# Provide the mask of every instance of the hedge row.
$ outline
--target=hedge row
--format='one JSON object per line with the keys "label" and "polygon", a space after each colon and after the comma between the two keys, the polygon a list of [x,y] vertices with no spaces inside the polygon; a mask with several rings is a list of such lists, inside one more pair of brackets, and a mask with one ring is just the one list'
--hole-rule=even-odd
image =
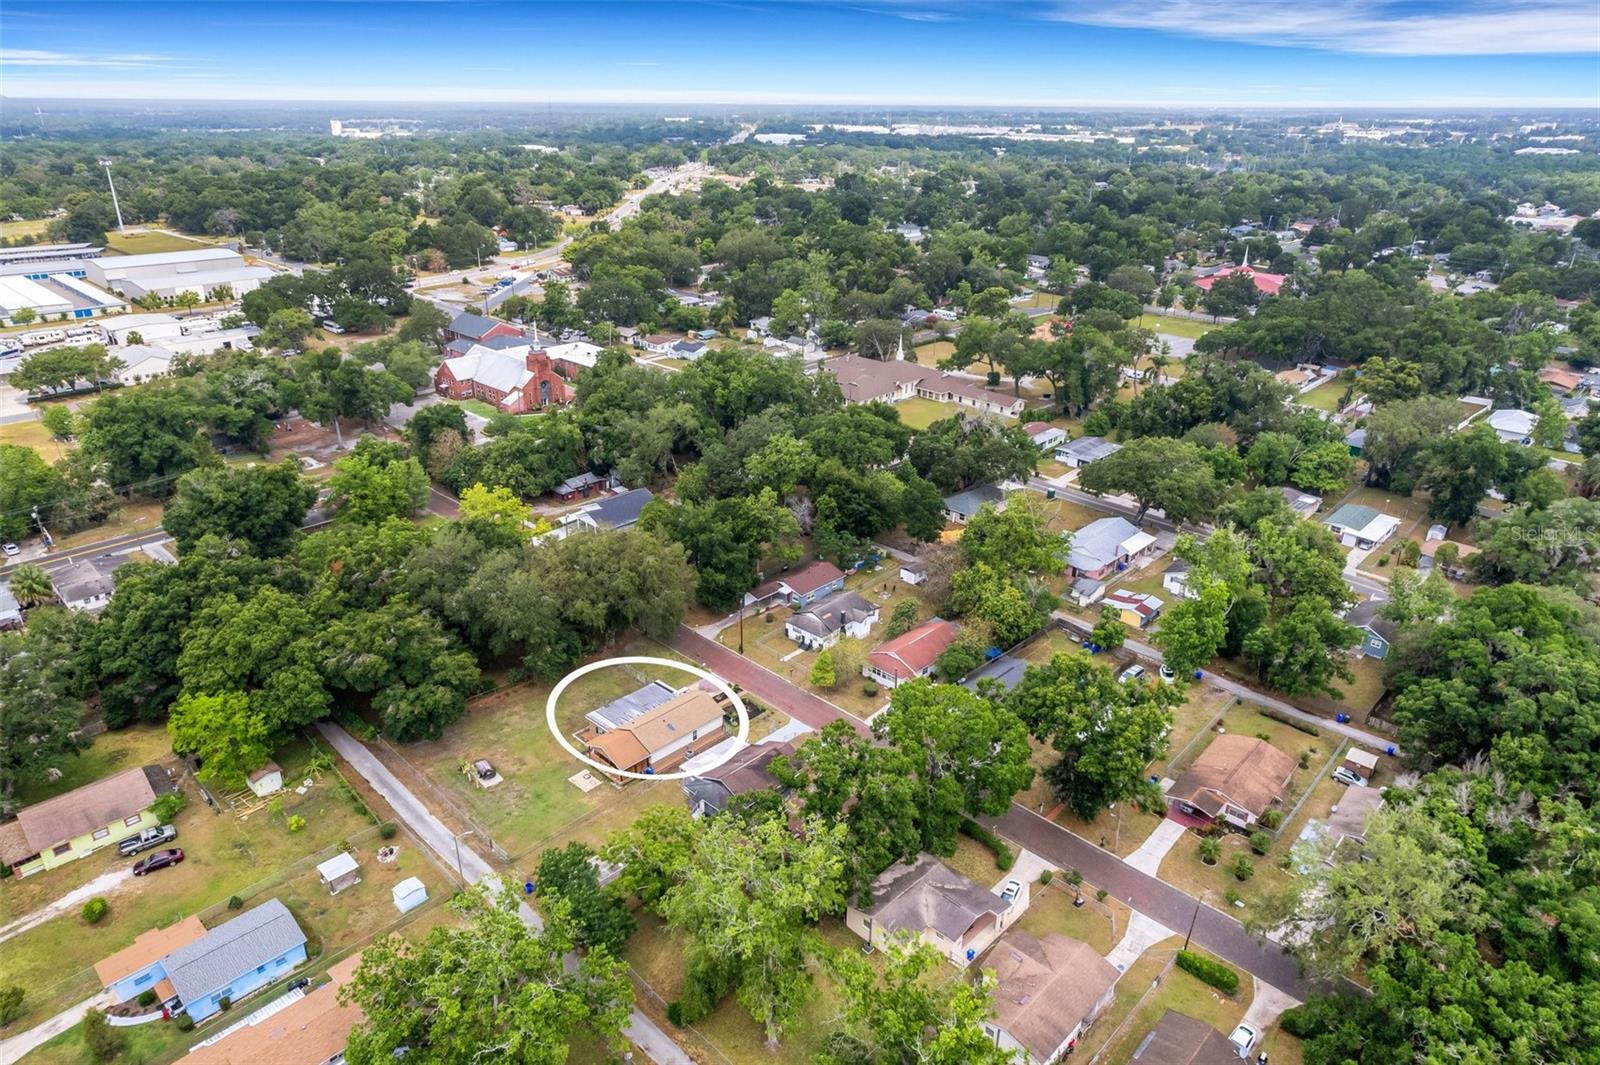
{"label": "hedge row", "polygon": [[1259,712],[1263,716],[1296,729],[1309,735],[1316,737],[1320,737],[1320,729],[1316,726],[1287,714],[1275,708],[1269,707],[1260,707]]}
{"label": "hedge row", "polygon": [[1002,871],[1008,871],[1014,863],[1014,856],[1009,846],[990,830],[971,819],[963,819],[959,827],[960,832],[985,845],[994,855],[997,867]]}
{"label": "hedge row", "polygon": [[1179,951],[1176,958],[1177,966],[1230,996],[1236,992],[1239,984],[1239,977],[1237,972],[1225,965],[1189,951]]}

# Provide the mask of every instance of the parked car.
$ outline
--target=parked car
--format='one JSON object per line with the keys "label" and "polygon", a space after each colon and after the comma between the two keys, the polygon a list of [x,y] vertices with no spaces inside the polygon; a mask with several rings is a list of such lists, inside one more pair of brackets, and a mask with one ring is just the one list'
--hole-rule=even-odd
{"label": "parked car", "polygon": [[309,978],[305,977],[301,977],[289,983],[287,990],[292,991],[300,990],[306,988],[309,984]]}
{"label": "parked car", "polygon": [[0,545],[0,552],[9,557],[16,557],[20,552],[20,548],[16,543],[9,542]]}
{"label": "parked car", "polygon": [[1175,681],[1175,673],[1169,666],[1163,663],[1159,668],[1159,675],[1162,681],[1169,683]]}
{"label": "parked car", "polygon": [[185,857],[182,849],[174,848],[156,852],[137,862],[133,867],[132,871],[134,876],[142,876],[154,871],[181,863]]}
{"label": "parked car", "polygon": [[1010,879],[1005,882],[1000,893],[1001,900],[1009,905],[1015,901],[1020,895],[1022,889],[1022,885],[1020,881],[1016,879]]}
{"label": "parked car", "polygon": [[1343,766],[1339,766],[1332,771],[1332,778],[1338,782],[1350,786],[1366,787],[1368,782],[1358,774]]}
{"label": "parked car", "polygon": [[129,857],[165,843],[169,843],[177,837],[176,827],[170,824],[145,829],[135,835],[122,840],[119,844],[119,851],[122,857]]}
{"label": "parked car", "polygon": [[1135,664],[1129,666],[1120,673],[1118,677],[1118,681],[1124,683],[1139,681],[1146,676],[1147,670],[1143,665]]}
{"label": "parked car", "polygon": [[1235,1048],[1241,1058],[1248,1058],[1250,1049],[1260,1039],[1261,1033],[1258,1029],[1248,1023],[1240,1023],[1233,1031],[1228,1040]]}

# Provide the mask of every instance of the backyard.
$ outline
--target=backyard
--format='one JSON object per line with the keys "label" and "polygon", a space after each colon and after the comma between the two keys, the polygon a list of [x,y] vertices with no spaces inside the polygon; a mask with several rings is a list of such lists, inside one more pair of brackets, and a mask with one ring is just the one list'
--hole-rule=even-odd
{"label": "backyard", "polygon": [[1313,409],[1331,413],[1339,409],[1339,402],[1349,387],[1342,373],[1308,391],[1294,398],[1294,402]]}

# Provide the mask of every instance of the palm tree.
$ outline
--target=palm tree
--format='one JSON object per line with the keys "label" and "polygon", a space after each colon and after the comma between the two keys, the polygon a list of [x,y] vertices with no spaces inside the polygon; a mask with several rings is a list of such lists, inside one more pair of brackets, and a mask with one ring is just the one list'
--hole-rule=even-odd
{"label": "palm tree", "polygon": [[1203,863],[1207,865],[1215,865],[1220,857],[1222,849],[1220,840],[1213,836],[1201,837],[1198,848],[1198,854]]}
{"label": "palm tree", "polygon": [[22,607],[29,608],[53,601],[55,597],[53,585],[48,575],[41,567],[32,563],[25,563],[18,566],[12,573],[9,580],[13,596]]}

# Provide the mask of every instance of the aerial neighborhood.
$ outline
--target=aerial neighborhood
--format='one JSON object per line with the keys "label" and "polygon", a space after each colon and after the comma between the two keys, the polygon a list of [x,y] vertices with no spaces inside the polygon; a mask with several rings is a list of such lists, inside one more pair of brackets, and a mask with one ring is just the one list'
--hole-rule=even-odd
{"label": "aerial neighborhood", "polygon": [[665,1065],[1182,1065],[1600,1061],[1600,811],[1600,118],[1579,108],[1550,115],[1142,112],[567,106],[560,97],[515,108],[387,103],[381,120],[309,105],[100,101],[0,115],[0,736],[0,1061],[252,1065],[647,1061]]}

